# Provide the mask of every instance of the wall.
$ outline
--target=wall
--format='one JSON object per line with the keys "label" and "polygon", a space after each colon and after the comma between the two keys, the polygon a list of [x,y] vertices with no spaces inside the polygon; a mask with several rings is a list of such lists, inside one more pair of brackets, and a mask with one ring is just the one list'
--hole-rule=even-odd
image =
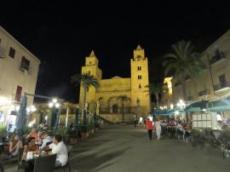
{"label": "wall", "polygon": [[[191,96],[191,101],[208,100],[214,100],[220,98],[224,96],[229,96],[230,94],[230,39],[230,31],[228,31],[218,39],[205,50],[202,54],[203,54],[201,59],[205,63],[206,67],[199,75],[194,78],[190,79],[187,80],[185,84],[186,84],[186,91],[188,96],[185,100],[189,101],[188,97]],[[173,79],[173,91],[174,103],[176,103],[181,97],[182,96],[181,85],[175,86],[176,81],[177,80]],[[208,67],[209,66],[208,61],[210,61],[215,54],[216,50],[223,52],[224,56],[225,57],[219,60],[218,60],[210,65],[210,71]],[[223,74],[225,74],[226,80],[226,87],[223,89],[215,89],[217,87],[220,85],[219,76]],[[206,90],[207,94],[203,93],[203,95],[199,94],[200,93]],[[212,85],[212,77],[214,82]],[[213,86],[214,86],[214,90],[213,91]]]}
{"label": "wall", "polygon": [[[0,57],[1,55],[0,62],[0,97],[3,97],[10,100],[11,101],[15,102],[15,99],[17,86],[21,86],[22,88],[22,96],[25,92],[30,93],[34,95],[37,82],[37,78],[39,69],[40,60],[36,57],[30,52],[21,44],[6,31],[0,26]],[[30,66],[29,70],[24,72],[20,70],[21,61],[23,56],[28,60],[30,61]],[[10,47],[14,48],[15,50],[15,54],[14,58],[10,57],[9,54]],[[33,98],[29,96],[28,101],[29,105],[33,103]],[[1,111],[1,106],[0,109]]]}

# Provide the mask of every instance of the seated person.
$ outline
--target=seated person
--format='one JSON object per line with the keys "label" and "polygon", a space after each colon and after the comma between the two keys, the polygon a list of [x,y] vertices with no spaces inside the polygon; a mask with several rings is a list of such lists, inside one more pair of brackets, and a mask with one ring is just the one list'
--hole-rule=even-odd
{"label": "seated person", "polygon": [[20,148],[24,148],[23,147],[22,141],[18,138],[20,137],[16,135],[14,135],[10,141],[9,144],[9,154],[10,158],[18,155],[19,151]]}
{"label": "seated person", "polygon": [[34,138],[30,138],[27,142],[28,143],[25,143],[23,154],[23,155],[22,159],[25,160],[27,160],[27,156],[28,152],[37,152],[38,151],[38,147],[35,143],[35,139]]}
{"label": "seated person", "polygon": [[27,139],[31,138],[38,139],[38,133],[36,129],[34,128],[33,127],[31,131],[26,137]]}
{"label": "seated person", "polygon": [[44,131],[41,136],[42,141],[41,139],[42,143],[40,147],[40,150],[44,149],[48,144],[52,143],[52,139],[48,134],[46,131]]}
{"label": "seated person", "polygon": [[34,164],[33,157],[32,158],[31,155],[32,152],[32,157],[33,155],[33,153],[38,153],[38,147],[35,143],[35,139],[32,137],[29,139],[28,139],[27,143],[25,143],[22,159],[22,164],[24,168],[25,172],[33,172]]}
{"label": "seated person", "polygon": [[192,128],[188,123],[185,128],[185,137],[184,135],[185,139],[185,142],[191,141],[191,136]]}
{"label": "seated person", "polygon": [[49,145],[49,148],[52,149],[52,154],[56,154],[57,155],[56,160],[55,166],[57,167],[66,165],[66,164],[68,160],[68,153],[67,148],[63,141],[62,142],[62,138],[61,135],[55,135],[53,139],[53,143]]}

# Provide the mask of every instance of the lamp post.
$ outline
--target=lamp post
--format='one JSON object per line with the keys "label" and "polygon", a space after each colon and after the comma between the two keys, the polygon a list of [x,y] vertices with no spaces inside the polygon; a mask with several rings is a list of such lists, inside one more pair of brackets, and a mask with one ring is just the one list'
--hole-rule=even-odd
{"label": "lamp post", "polygon": [[[34,105],[32,105],[26,108],[27,114],[28,116],[32,114],[31,113],[35,112],[37,109]],[[31,117],[28,118],[32,121],[29,121],[28,123],[28,127],[34,127],[32,126],[36,123],[36,119],[31,120]]]}
{"label": "lamp post", "polygon": [[[185,102],[181,99],[180,99],[177,104],[177,108],[178,107],[180,111],[184,110],[185,106],[186,106]],[[175,111],[178,112],[174,114],[176,115],[174,116],[179,115],[179,111]]]}
{"label": "lamp post", "polygon": [[48,107],[52,109],[51,114],[51,128],[54,129],[52,128],[56,129],[58,122],[58,117],[60,105],[60,103],[59,103],[57,98],[53,98],[51,102],[49,102]]}

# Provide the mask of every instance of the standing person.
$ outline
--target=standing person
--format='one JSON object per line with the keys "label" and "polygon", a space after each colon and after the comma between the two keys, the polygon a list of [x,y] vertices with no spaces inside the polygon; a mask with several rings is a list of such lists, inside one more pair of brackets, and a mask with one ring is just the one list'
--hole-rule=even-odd
{"label": "standing person", "polygon": [[137,116],[136,118],[135,116],[134,123],[134,127],[137,128],[138,122]]}
{"label": "standing person", "polygon": [[158,140],[160,140],[161,134],[161,123],[159,119],[158,118],[155,124],[156,131],[157,139]]}
{"label": "standing person", "polygon": [[153,126],[153,122],[148,118],[147,118],[145,123],[146,125],[147,130],[150,142],[152,140],[152,136]]}

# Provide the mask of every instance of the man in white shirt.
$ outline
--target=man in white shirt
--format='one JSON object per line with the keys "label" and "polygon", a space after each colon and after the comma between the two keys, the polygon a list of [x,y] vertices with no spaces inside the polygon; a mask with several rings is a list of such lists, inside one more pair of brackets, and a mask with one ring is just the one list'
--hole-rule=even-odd
{"label": "man in white shirt", "polygon": [[68,153],[67,148],[63,141],[62,142],[62,137],[59,135],[55,135],[53,139],[53,143],[49,145],[49,148],[53,149],[52,150],[52,154],[56,154],[57,155],[56,160],[55,166],[57,167],[58,166],[62,166],[66,165],[66,164],[68,160]]}

